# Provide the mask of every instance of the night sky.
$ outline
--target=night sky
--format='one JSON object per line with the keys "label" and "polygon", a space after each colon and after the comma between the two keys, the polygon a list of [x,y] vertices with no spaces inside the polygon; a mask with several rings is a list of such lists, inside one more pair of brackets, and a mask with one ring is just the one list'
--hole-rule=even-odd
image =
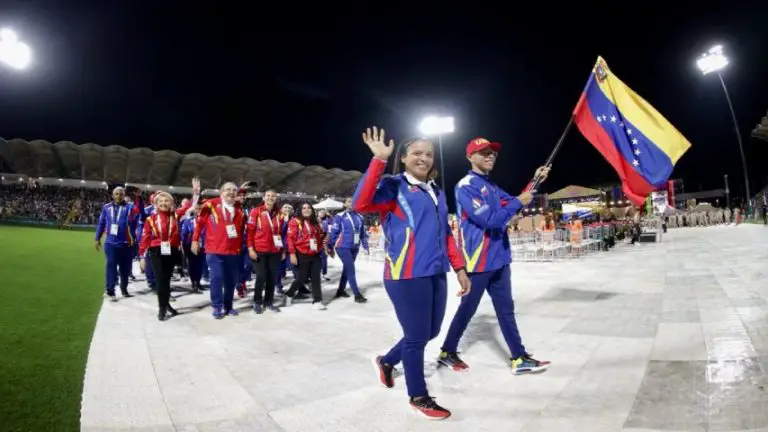
{"label": "night sky", "polygon": [[[753,194],[768,182],[768,145],[748,136],[768,107],[768,2],[729,2],[729,7],[703,4],[671,10],[645,2],[632,8],[619,8],[620,2],[580,2],[580,8],[563,9],[551,2],[541,10],[525,10],[522,5],[480,11],[456,10],[429,15],[416,10],[371,11],[354,16],[350,10],[286,4],[291,10],[269,10],[275,4],[242,3],[250,6],[207,6],[189,2],[97,1],[2,1],[0,25],[11,27],[34,49],[34,66],[22,73],[0,68],[0,136],[150,148],[256,158],[364,170],[371,155],[359,138],[366,126],[381,125],[397,140],[418,135],[419,119],[426,114],[454,115],[458,131],[444,138],[447,184],[453,185],[467,169],[463,153],[467,140],[481,135],[504,144],[494,178],[512,193],[522,188],[553,147],[568,120],[598,54],[604,56],[612,71],[669,119],[694,145],[678,164],[673,177],[683,177],[686,191],[722,187],[723,174],[729,174],[734,195],[743,194],[741,162],[729,110],[716,76],[702,76],[693,65],[697,56],[715,43],[722,43],[732,62],[724,74],[736,110],[748,160]],[[544,192],[571,184],[592,185],[618,179],[610,167],[574,127],[565,143]]]}

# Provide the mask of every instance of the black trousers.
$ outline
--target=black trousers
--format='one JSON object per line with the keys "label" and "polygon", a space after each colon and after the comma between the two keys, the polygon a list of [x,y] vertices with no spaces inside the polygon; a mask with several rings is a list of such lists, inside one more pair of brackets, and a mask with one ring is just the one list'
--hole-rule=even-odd
{"label": "black trousers", "polygon": [[181,255],[179,248],[172,248],[172,255],[161,255],[160,246],[149,248],[148,254],[154,275],[156,283],[159,311],[162,312],[168,311],[171,288],[170,283],[174,268],[180,261]]}
{"label": "black trousers", "polygon": [[314,302],[322,301],[321,280],[321,270],[322,264],[320,254],[310,255],[305,255],[297,252],[297,277],[292,284],[286,295],[293,297],[304,284],[308,276],[310,281],[312,294]]}
{"label": "black trousers", "polygon": [[257,252],[258,257],[257,260],[252,260],[254,271],[256,278],[254,290],[254,304],[272,305],[275,291],[275,285],[280,264],[282,260],[282,253],[265,253]]}

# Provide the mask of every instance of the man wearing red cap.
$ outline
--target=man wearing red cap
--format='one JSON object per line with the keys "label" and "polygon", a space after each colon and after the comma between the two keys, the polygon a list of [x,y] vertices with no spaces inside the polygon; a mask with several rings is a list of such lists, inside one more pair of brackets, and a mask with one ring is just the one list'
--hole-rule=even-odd
{"label": "man wearing red cap", "polygon": [[[459,341],[476,311],[485,290],[490,294],[503,335],[511,353],[510,363],[516,374],[545,370],[549,362],[536,360],[524,349],[516,322],[510,272],[511,254],[509,238],[506,233],[506,225],[521,209],[532,201],[534,191],[526,191],[515,197],[508,194],[492,182],[488,177],[494,165],[501,145],[482,138],[476,138],[467,143],[466,154],[472,169],[455,187],[457,215],[459,221],[458,236],[459,248],[463,254],[473,289],[469,294],[463,297],[446,336],[438,362],[457,371],[467,369],[468,365],[458,357],[457,348]],[[550,167],[540,167],[535,175],[542,180],[547,176]]]}

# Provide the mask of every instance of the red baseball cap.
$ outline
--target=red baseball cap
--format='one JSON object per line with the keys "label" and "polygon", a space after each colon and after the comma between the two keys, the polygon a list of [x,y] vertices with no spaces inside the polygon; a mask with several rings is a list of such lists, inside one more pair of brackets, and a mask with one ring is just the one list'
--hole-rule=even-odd
{"label": "red baseball cap", "polygon": [[481,151],[487,148],[489,148],[495,152],[499,152],[501,148],[501,143],[491,142],[484,138],[479,138],[481,137],[470,140],[466,148],[466,155],[469,156],[474,153]]}

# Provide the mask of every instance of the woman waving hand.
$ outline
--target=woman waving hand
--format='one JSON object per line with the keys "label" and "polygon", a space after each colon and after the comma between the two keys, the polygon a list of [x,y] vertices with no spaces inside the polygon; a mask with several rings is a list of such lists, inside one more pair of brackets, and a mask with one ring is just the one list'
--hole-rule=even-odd
{"label": "woman waving hand", "polygon": [[362,213],[379,213],[387,241],[384,280],[385,287],[405,336],[386,354],[374,359],[381,383],[390,388],[394,386],[393,368],[402,361],[411,406],[419,413],[430,419],[443,419],[450,416],[450,411],[438,405],[428,393],[424,375],[424,351],[427,343],[439,334],[446,308],[447,294],[447,274],[453,266],[461,287],[458,296],[466,295],[470,289],[470,282],[464,268],[464,261],[459,253],[450,229],[445,193],[435,185],[434,144],[426,139],[411,139],[401,144],[395,156],[392,177],[382,178],[387,162],[395,147],[393,140],[386,144],[385,131],[372,127],[361,136],[374,155],[353,197],[353,210]]}

